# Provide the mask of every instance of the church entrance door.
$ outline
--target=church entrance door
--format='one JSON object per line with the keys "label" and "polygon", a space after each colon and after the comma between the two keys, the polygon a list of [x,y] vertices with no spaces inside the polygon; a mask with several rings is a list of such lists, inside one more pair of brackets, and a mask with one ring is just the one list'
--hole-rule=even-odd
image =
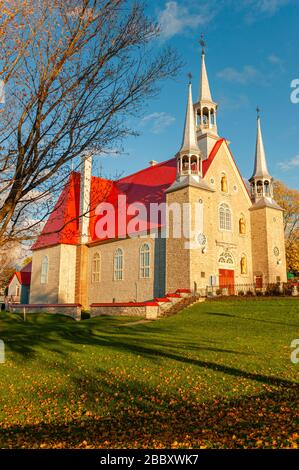
{"label": "church entrance door", "polygon": [[256,288],[260,289],[263,288],[263,276],[259,275],[260,276],[256,276]]}
{"label": "church entrance door", "polygon": [[223,269],[219,269],[219,287],[222,289],[228,289],[229,296],[230,295],[234,295],[234,282],[235,284],[234,277],[234,272],[233,270]]}

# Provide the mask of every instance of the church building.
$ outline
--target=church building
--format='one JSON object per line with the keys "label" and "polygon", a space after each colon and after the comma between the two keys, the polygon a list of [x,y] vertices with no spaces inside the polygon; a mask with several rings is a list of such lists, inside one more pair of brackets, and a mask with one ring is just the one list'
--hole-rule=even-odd
{"label": "church building", "polygon": [[[205,61],[204,47],[202,51],[200,85],[197,100],[193,103],[192,84],[189,83],[186,116],[182,143],[175,158],[159,163],[152,160],[147,168],[115,181],[92,176],[92,158],[87,156],[82,159],[81,173],[72,172],[42,232],[33,247],[30,304],[79,304],[88,309],[93,304],[136,302],[150,301],[181,289],[204,294],[209,286],[227,289],[228,293],[235,294],[251,285],[261,288],[266,285],[286,282],[286,268],[283,211],[273,198],[273,180],[268,169],[262,135],[260,114],[258,110],[256,148],[253,174],[248,183],[242,178],[232,154],[227,140],[219,136],[217,117],[218,104],[212,98]],[[175,235],[176,224],[174,211],[169,211],[168,217],[162,214],[168,207],[180,209],[188,208],[190,227],[195,233],[195,243],[186,243],[186,239]],[[134,225],[134,210],[141,206],[148,211],[140,224]],[[113,217],[117,230],[106,228],[109,207],[115,209]],[[154,220],[150,217],[151,209],[160,205],[162,216]],[[195,226],[196,212],[200,214],[200,227]],[[106,207],[106,212],[98,206]]]}

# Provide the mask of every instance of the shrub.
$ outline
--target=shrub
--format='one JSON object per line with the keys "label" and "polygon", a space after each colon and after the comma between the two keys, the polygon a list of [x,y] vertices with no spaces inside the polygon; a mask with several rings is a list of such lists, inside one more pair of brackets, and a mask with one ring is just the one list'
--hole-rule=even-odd
{"label": "shrub", "polygon": [[273,285],[269,285],[266,290],[265,295],[270,296],[279,296],[283,295],[283,293],[280,288],[279,284],[275,284]]}
{"label": "shrub", "polygon": [[90,319],[90,312],[88,311],[84,311],[84,309],[81,313],[81,320],[86,320]]}

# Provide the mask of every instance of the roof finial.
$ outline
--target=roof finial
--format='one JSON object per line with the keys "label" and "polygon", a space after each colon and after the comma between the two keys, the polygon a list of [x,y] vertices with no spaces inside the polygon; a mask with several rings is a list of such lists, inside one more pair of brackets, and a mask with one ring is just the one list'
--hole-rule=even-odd
{"label": "roof finial", "polygon": [[189,81],[189,85],[193,83],[192,82],[193,76],[191,72],[189,72],[188,75]]}
{"label": "roof finial", "polygon": [[202,55],[205,55],[205,51],[206,43],[204,38],[204,34],[201,34],[201,37],[199,43],[201,45],[202,49]]}

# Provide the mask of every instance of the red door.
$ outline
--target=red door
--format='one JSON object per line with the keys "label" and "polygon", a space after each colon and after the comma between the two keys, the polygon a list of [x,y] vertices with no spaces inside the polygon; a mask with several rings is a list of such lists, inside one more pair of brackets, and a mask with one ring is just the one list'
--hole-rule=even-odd
{"label": "red door", "polygon": [[263,276],[256,276],[256,288],[260,288],[259,289],[263,288]]}
{"label": "red door", "polygon": [[221,289],[226,288],[227,288],[230,295],[234,295],[234,272],[233,270],[221,269],[219,271],[219,286]]}

